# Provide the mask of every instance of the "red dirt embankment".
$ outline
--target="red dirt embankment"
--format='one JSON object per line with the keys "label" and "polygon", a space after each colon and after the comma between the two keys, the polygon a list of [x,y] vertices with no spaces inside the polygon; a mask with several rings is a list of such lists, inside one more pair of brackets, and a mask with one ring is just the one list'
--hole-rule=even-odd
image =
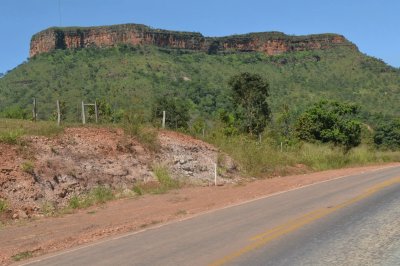
{"label": "red dirt embankment", "polygon": [[[0,199],[6,199],[9,205],[9,211],[0,214],[0,221],[6,221],[5,225],[0,224],[0,264],[8,264],[12,262],[11,257],[22,252],[30,252],[35,256],[92,242],[113,235],[140,230],[160,223],[187,218],[196,214],[268,195],[282,191],[345,175],[349,175],[380,168],[382,166],[372,166],[328,171],[304,175],[289,176],[241,183],[233,161],[214,147],[197,139],[174,132],[160,131],[158,135],[160,150],[156,153],[149,151],[134,138],[126,135],[119,129],[91,128],[67,128],[64,133],[52,138],[38,137],[27,138],[22,145],[15,146],[0,144]],[[159,195],[147,195],[141,196],[132,194],[128,197],[56,217],[43,217],[43,208],[49,204],[60,209],[67,204],[72,196],[86,193],[98,185],[107,186],[121,191],[128,190],[138,181],[157,181],[152,171],[154,164],[165,166],[174,177],[178,177],[202,186],[191,186]],[[218,177],[218,183],[224,186],[213,187],[214,169],[213,162],[218,162],[223,174]]]}

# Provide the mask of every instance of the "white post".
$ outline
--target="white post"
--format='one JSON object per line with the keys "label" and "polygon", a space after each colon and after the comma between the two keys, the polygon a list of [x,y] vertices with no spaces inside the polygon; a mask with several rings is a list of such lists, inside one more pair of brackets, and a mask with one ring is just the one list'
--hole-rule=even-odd
{"label": "white post", "polygon": [[58,126],[60,126],[61,120],[60,105],[60,103],[58,99],[56,103],[57,107],[57,122]]}
{"label": "white post", "polygon": [[97,102],[96,100],[94,104],[95,110],[95,122],[98,123],[98,111]]}
{"label": "white post", "polygon": [[214,185],[217,186],[217,165],[218,164],[214,163]]}
{"label": "white post", "polygon": [[86,123],[85,114],[85,106],[83,100],[82,103],[82,123],[85,124]]}
{"label": "white post", "polygon": [[163,130],[165,127],[166,113],[167,112],[163,111],[162,126]]}
{"label": "white post", "polygon": [[202,135],[204,139],[205,136],[205,128],[202,128]]}
{"label": "white post", "polygon": [[36,102],[36,98],[33,98],[33,108],[32,113],[33,117],[33,121],[36,121],[37,119],[37,109]]}
{"label": "white post", "polygon": [[280,146],[281,152],[283,152],[283,143],[281,141]]}

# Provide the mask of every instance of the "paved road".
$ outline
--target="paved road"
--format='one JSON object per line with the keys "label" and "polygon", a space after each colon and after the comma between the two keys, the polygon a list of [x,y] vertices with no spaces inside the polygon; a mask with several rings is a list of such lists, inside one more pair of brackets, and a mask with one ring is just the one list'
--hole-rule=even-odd
{"label": "paved road", "polygon": [[29,261],[30,265],[400,265],[400,167],[386,169],[333,180],[286,192],[236,206],[227,208],[141,232],[123,236],[66,252],[51,255]]}

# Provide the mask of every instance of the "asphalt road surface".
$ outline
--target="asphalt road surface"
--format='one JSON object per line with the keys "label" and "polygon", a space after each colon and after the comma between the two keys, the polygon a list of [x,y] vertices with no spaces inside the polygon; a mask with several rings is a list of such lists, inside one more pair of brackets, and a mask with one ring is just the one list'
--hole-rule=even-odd
{"label": "asphalt road surface", "polygon": [[38,258],[24,262],[30,265],[297,265],[400,265],[400,166],[337,179],[316,184],[204,214],[185,220],[168,224],[136,233],[129,234],[86,246]]}

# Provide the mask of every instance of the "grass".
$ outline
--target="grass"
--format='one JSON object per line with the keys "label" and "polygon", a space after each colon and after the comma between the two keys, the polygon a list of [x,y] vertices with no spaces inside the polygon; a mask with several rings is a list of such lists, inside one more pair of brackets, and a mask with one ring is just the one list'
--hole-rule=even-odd
{"label": "grass", "polygon": [[151,126],[147,126],[143,124],[143,120],[135,115],[129,115],[124,122],[123,126],[125,133],[134,137],[144,146],[148,149],[153,152],[158,152],[160,149],[160,144],[158,140],[158,134],[157,129]]}
{"label": "grass", "polygon": [[58,127],[55,122],[45,121],[40,121],[34,122],[26,120],[12,119],[5,119],[1,118],[0,121],[0,142],[8,144],[18,144],[22,136],[30,135],[35,136],[53,136],[58,134],[63,131],[63,127]]}
{"label": "grass", "polygon": [[29,251],[23,251],[25,252],[21,252],[11,257],[15,261],[19,261],[27,259],[32,257],[33,255],[33,253]]}
{"label": "grass", "polygon": [[0,199],[0,213],[1,213],[7,210],[8,209],[8,205],[6,201],[2,199]]}
{"label": "grass", "polygon": [[169,190],[181,188],[182,184],[179,180],[176,180],[171,177],[166,167],[161,165],[154,165],[153,168],[154,175],[156,176],[158,182],[150,182],[144,183],[138,182],[132,189],[137,195],[150,194],[162,194],[168,192]]}
{"label": "grass", "polygon": [[288,168],[301,164],[312,170],[317,171],[354,166],[359,166],[377,163],[400,161],[400,151],[395,152],[389,151],[380,151],[366,145],[361,145],[353,149],[346,153],[340,148],[327,144],[298,143],[291,146],[287,146],[281,151],[279,145],[271,139],[265,137],[262,143],[247,136],[233,136],[227,137],[220,134],[214,134],[206,140],[215,145],[228,154],[239,164],[243,174],[254,176],[266,176],[283,175],[288,174]]}
{"label": "grass", "polygon": [[94,205],[107,203],[106,202],[114,199],[115,197],[113,192],[110,188],[102,186],[100,186],[93,188],[87,195],[81,196],[76,196],[76,195],[71,198],[69,202],[68,207],[72,209],[77,209],[86,208]]}
{"label": "grass", "polygon": [[56,213],[56,209],[53,203],[48,201],[46,201],[42,203],[41,208],[41,212],[46,216],[51,216],[55,214]]}
{"label": "grass", "polygon": [[22,163],[21,166],[22,171],[27,172],[25,173],[33,174],[34,172],[34,166],[33,162],[29,161],[26,161]]}

